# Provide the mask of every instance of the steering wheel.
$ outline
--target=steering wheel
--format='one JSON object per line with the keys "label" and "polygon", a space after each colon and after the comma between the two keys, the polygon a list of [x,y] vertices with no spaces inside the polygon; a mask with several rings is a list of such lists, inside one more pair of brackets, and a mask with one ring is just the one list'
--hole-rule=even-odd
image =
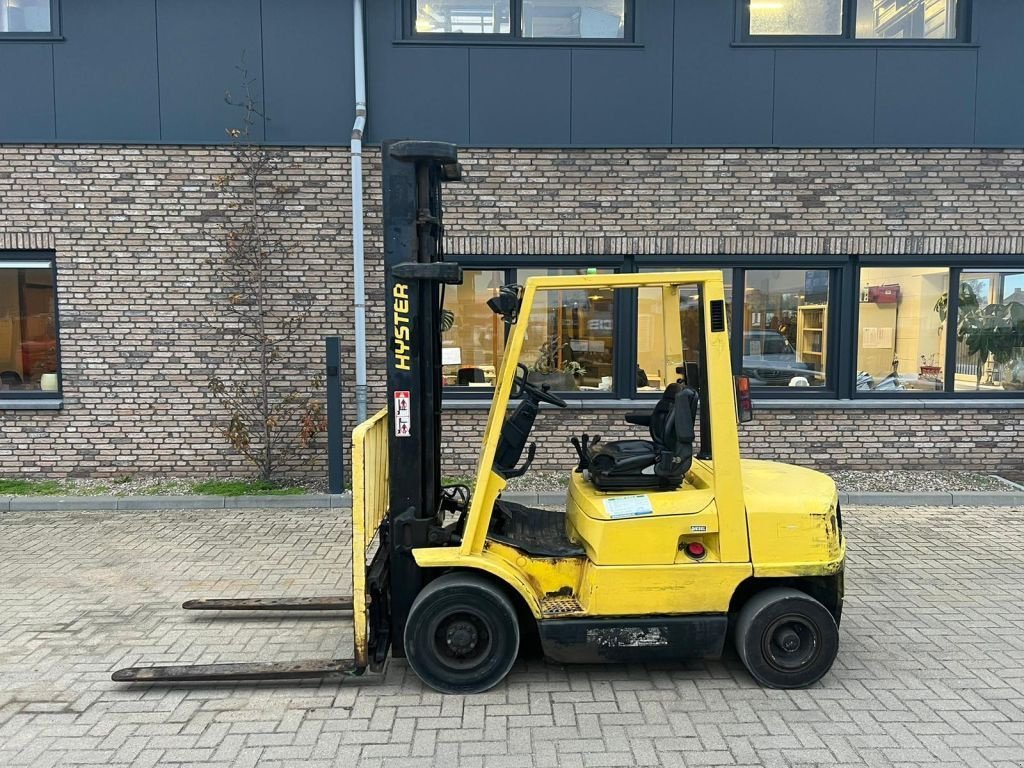
{"label": "steering wheel", "polygon": [[565,400],[551,392],[547,385],[538,386],[528,381],[528,370],[525,365],[520,363],[516,366],[518,370],[513,385],[512,397],[520,397],[524,392],[528,392],[537,400],[562,408],[566,408],[568,404]]}

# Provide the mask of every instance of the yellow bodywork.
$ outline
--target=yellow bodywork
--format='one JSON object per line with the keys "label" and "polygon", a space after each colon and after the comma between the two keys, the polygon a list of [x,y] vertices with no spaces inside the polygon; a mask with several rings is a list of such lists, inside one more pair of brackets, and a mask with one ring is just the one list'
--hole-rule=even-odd
{"label": "yellow bodywork", "polygon": [[352,499],[352,565],[353,587],[354,659],[358,669],[366,668],[368,661],[368,629],[366,579],[368,555],[387,512],[389,500],[388,426],[387,413],[385,408],[354,429],[352,437],[353,494]]}
{"label": "yellow bodywork", "polygon": [[[722,274],[717,271],[542,277],[529,278],[524,287],[519,317],[528,317],[539,292],[586,288],[634,289],[644,287],[662,287],[666,328],[666,358],[682,360],[679,319],[679,287],[698,286],[704,306],[705,359],[711,423],[711,460],[695,459],[683,487],[672,491],[601,493],[579,473],[572,473],[566,499],[566,533],[585,549],[586,557],[540,558],[488,538],[492,509],[506,483],[492,468],[527,328],[525,321],[511,326],[485,428],[474,493],[460,546],[421,548],[412,553],[420,567],[479,569],[515,589],[538,621],[550,618],[726,613],[737,587],[750,577],[830,576],[842,568],[846,546],[836,520],[838,496],[832,479],[811,470],[770,462],[740,460],[738,443],[734,383],[727,330],[712,330],[710,302],[724,300]],[[616,517],[605,502],[621,497],[650,511],[635,517]],[[696,541],[702,543],[707,554],[697,562],[686,554],[684,545]]]}

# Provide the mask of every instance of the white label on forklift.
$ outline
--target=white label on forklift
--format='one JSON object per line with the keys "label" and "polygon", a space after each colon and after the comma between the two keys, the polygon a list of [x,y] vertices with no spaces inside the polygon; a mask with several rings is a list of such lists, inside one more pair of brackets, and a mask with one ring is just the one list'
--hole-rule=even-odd
{"label": "white label on forklift", "polygon": [[396,437],[411,437],[411,421],[410,392],[395,390],[394,395],[395,433]]}
{"label": "white label on forklift", "polygon": [[604,500],[605,509],[610,518],[615,519],[635,517],[653,514],[653,509],[649,497],[645,495],[635,495],[610,498]]}

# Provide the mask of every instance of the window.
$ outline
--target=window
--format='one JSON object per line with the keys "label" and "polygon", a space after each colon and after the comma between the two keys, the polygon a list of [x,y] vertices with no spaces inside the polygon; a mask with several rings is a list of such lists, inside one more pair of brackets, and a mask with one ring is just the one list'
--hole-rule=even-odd
{"label": "window", "polygon": [[[660,392],[679,377],[678,368],[685,362],[699,362],[701,333],[698,292],[695,286],[684,286],[680,288],[678,325],[674,327],[677,345],[679,330],[682,335],[682,350],[673,349],[670,326],[666,325],[662,312],[663,302],[660,288],[642,288],[638,289],[637,322],[637,355],[636,386],[637,392]],[[732,315],[732,270],[724,270],[727,317]]]}
{"label": "window", "polygon": [[741,368],[753,386],[824,387],[830,383],[827,379],[827,367],[830,342],[829,313],[829,270],[749,270],[745,271],[741,350]]}
{"label": "window", "polygon": [[856,37],[868,39],[956,39],[957,0],[857,0]]}
{"label": "window", "polygon": [[746,35],[752,38],[764,37],[829,38],[841,40],[954,40],[961,37],[968,0],[740,0],[741,17]]}
{"label": "window", "polygon": [[[538,293],[530,317],[519,320],[528,323],[527,334],[519,361],[529,368],[531,380],[559,391],[610,391],[613,387],[614,341],[614,306],[613,291],[606,289],[595,290],[545,291]],[[459,387],[493,387],[506,339],[504,322],[485,304],[504,284],[523,283],[532,276],[586,273],[586,269],[525,268],[516,270],[464,270],[464,284],[445,288],[446,329],[442,335],[442,365],[445,385]]]}
{"label": "window", "polygon": [[0,257],[0,400],[58,392],[60,388],[59,376],[56,299],[53,261],[48,259]]}
{"label": "window", "polygon": [[[1020,257],[963,257],[810,255],[806,256],[752,256],[728,258],[648,256],[600,259],[602,273],[722,269],[734,372],[748,375],[757,397],[866,399],[895,398],[1020,398],[1024,392],[1024,260]],[[519,320],[528,326],[520,361],[530,369],[532,379],[578,398],[653,398],[677,378],[681,363],[700,360],[700,317],[696,288],[682,287],[678,297],[679,314],[666,319],[661,288],[540,291],[530,316]],[[524,282],[533,275],[587,274],[588,266],[492,268],[483,257],[466,265],[464,285],[446,287],[444,307],[450,315],[442,340],[445,384],[463,396],[492,387],[502,358],[507,329],[485,304],[504,285]]]}
{"label": "window", "polygon": [[861,391],[888,392],[897,391],[944,391],[944,381],[949,278],[949,269],[937,267],[865,268],[861,270],[858,318],[856,390]]}
{"label": "window", "polygon": [[626,40],[628,0],[444,0],[415,0],[411,28],[414,36],[442,36],[482,35],[512,39],[601,39]]}
{"label": "window", "polygon": [[511,18],[510,0],[490,2],[474,2],[466,0],[416,0],[415,33],[440,34],[509,34]]}
{"label": "window", "polygon": [[840,35],[843,31],[843,0],[750,0],[749,7],[750,20],[749,31],[751,35]]}
{"label": "window", "polygon": [[1020,393],[1024,388],[1024,271],[986,271],[964,270],[960,274],[957,324],[955,390],[960,391],[1010,391]]}
{"label": "window", "polygon": [[624,38],[625,4],[623,0],[523,0],[521,32],[524,38],[553,38],[620,39]]}
{"label": "window", "polygon": [[[614,388],[613,359],[615,346],[614,321],[614,291],[607,289],[565,290],[538,292],[530,318],[520,360],[531,370],[530,379],[536,383],[550,385],[552,390],[610,391]],[[584,274],[586,269],[519,269],[516,281],[522,283],[530,276]]]}
{"label": "window", "polygon": [[0,35],[9,35],[14,36],[21,35],[46,34],[54,31],[54,21],[56,17],[55,0],[0,0]]}
{"label": "window", "polygon": [[493,386],[505,344],[504,325],[500,317],[491,311],[485,302],[494,296],[507,281],[504,270],[464,270],[462,285],[446,286],[445,293],[442,344],[442,369],[445,386],[480,387]]}

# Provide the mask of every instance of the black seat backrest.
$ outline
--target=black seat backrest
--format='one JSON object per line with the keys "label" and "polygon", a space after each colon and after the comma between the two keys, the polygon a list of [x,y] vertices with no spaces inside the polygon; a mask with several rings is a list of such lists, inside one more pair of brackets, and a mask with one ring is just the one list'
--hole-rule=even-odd
{"label": "black seat backrest", "polygon": [[683,386],[678,383],[672,383],[666,389],[653,410],[650,417],[649,430],[651,439],[657,450],[672,449],[672,445],[666,441],[666,433],[673,418],[676,399]]}
{"label": "black seat backrest", "polygon": [[698,407],[699,398],[696,390],[687,386],[677,385],[680,389],[675,393],[671,414],[667,421],[663,438],[663,448],[681,458],[689,458],[692,454],[692,447],[695,437],[695,423]]}

